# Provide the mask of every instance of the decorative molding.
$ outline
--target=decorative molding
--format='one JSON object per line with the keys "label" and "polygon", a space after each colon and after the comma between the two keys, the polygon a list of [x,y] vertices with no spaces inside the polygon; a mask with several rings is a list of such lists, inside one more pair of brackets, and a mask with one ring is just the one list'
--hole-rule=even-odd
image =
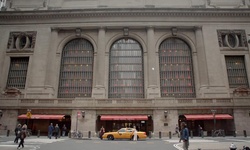
{"label": "decorative molding", "polygon": [[170,30],[172,30],[172,36],[177,36],[177,31],[179,30],[175,27],[174,27]]}
{"label": "decorative molding", "polygon": [[81,37],[81,32],[82,32],[80,28],[78,28],[75,30],[76,36],[77,37]]}
{"label": "decorative molding", "polygon": [[36,11],[6,11],[1,13],[0,16],[0,21],[3,22],[3,20],[10,19],[16,20],[25,19],[31,20],[36,19],[54,19],[71,18],[94,17],[119,17],[117,16],[125,17],[129,16],[130,17],[139,17],[148,16],[152,17],[156,16],[189,17],[193,17],[191,16],[200,17],[250,17],[250,10],[248,9],[220,9],[222,10],[214,9],[179,9],[163,9],[155,8],[143,9],[137,8],[139,9],[135,9],[129,8],[131,9],[97,9],[75,10],[58,10]]}
{"label": "decorative molding", "polygon": [[[217,30],[218,39],[219,45],[221,48],[226,48],[224,47],[228,48],[233,49],[243,48],[248,46],[247,43],[247,39],[246,34],[244,30]],[[234,45],[232,45],[232,40],[234,43]],[[228,39],[231,38],[231,40]]]}
{"label": "decorative molding", "polygon": [[35,45],[36,40],[36,36],[37,32],[35,31],[28,31],[26,32],[10,32],[8,43],[8,48],[7,52],[33,52]]}
{"label": "decorative molding", "polygon": [[126,26],[123,30],[123,35],[125,36],[129,36],[129,28],[127,27]]}
{"label": "decorative molding", "polygon": [[237,88],[233,91],[233,95],[236,96],[242,96],[240,97],[245,96],[249,96],[250,94],[250,89],[249,88],[244,86],[241,86]]}
{"label": "decorative molding", "polygon": [[6,95],[8,97],[15,97],[22,94],[20,90],[17,88],[13,87],[9,87],[7,88],[3,91],[3,95]]}

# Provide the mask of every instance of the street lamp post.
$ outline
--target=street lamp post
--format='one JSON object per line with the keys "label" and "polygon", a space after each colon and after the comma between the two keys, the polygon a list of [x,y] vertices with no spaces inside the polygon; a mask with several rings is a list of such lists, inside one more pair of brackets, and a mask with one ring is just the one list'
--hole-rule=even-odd
{"label": "street lamp post", "polygon": [[216,110],[212,109],[211,111],[213,115],[214,125],[214,126],[212,134],[214,138],[215,135],[214,135],[216,128],[216,119],[215,118]]}
{"label": "street lamp post", "polygon": [[3,111],[1,109],[0,111],[0,119],[1,119],[3,115]]}

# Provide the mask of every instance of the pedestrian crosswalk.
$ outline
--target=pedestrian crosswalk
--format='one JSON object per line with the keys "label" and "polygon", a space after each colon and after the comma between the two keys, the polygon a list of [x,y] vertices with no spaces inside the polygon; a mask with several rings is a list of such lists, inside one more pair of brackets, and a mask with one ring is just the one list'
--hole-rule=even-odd
{"label": "pedestrian crosswalk", "polygon": [[[218,142],[218,141],[207,139],[190,139],[189,142],[192,143],[202,143],[200,142],[204,143],[217,142]],[[179,140],[177,139],[170,139],[168,140],[163,140],[170,143],[179,143]]]}
{"label": "pedestrian crosswalk", "polygon": [[[36,150],[40,148],[40,145],[45,144],[46,144],[62,141],[66,139],[56,139],[40,138],[34,138],[36,139],[31,138],[29,139],[28,137],[26,140],[25,138],[25,142],[24,145],[26,149],[31,150]],[[17,149],[15,148],[19,145],[18,144],[13,142],[14,141],[3,141],[5,142],[1,142],[0,145],[0,149],[9,148],[13,149],[13,148]]]}

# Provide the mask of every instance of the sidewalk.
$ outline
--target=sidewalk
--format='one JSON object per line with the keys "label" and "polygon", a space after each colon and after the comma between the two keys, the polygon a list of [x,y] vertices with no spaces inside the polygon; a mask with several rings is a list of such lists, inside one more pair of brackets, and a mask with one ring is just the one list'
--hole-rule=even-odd
{"label": "sidewalk", "polygon": [[[250,147],[250,138],[248,137],[203,137],[205,138],[197,137],[193,137],[195,138],[190,138],[190,141],[189,150],[230,150],[229,146],[233,143],[236,145],[237,149],[238,150],[240,150],[244,147],[242,146],[246,146]],[[162,139],[169,142],[174,144],[173,145],[179,150],[182,150],[182,143],[179,143],[179,138],[175,137],[171,138],[173,139],[166,138]]]}

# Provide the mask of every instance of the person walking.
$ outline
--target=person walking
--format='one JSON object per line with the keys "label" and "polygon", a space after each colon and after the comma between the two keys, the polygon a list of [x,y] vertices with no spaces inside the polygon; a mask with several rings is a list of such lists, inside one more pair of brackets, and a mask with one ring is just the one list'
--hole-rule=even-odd
{"label": "person walking", "polygon": [[185,122],[182,122],[181,125],[181,135],[180,142],[183,141],[183,150],[188,150],[189,144],[189,131]]}
{"label": "person walking", "polygon": [[172,134],[175,135],[177,134],[178,136],[178,138],[180,133],[179,132],[179,128],[178,124],[176,124],[175,131],[176,132]]}
{"label": "person walking", "polygon": [[102,141],[103,138],[102,137],[105,132],[105,128],[102,126],[99,132],[100,132],[99,135],[99,136]]}
{"label": "person walking", "polygon": [[199,124],[198,126],[198,136],[202,137],[203,135],[203,129]]}
{"label": "person walking", "polygon": [[133,133],[133,141],[137,141],[137,131],[136,126],[134,126]]}
{"label": "person walking", "polygon": [[64,124],[62,128],[62,136],[64,137],[66,134],[67,128],[65,124]]}
{"label": "person walking", "polygon": [[24,127],[22,127],[22,130],[20,134],[20,142],[17,148],[17,149],[21,149],[21,145],[23,149],[24,147],[24,140],[26,137],[26,128]]}
{"label": "person walking", "polygon": [[54,131],[53,123],[51,123],[48,128],[48,137],[50,140],[52,136]]}
{"label": "person walking", "polygon": [[55,140],[56,138],[57,140],[60,130],[60,129],[57,123],[54,129]]}
{"label": "person walking", "polygon": [[16,136],[14,140],[14,143],[18,143],[18,139],[20,138],[20,134],[22,130],[21,124],[18,124],[14,131],[15,132],[15,136]]}

